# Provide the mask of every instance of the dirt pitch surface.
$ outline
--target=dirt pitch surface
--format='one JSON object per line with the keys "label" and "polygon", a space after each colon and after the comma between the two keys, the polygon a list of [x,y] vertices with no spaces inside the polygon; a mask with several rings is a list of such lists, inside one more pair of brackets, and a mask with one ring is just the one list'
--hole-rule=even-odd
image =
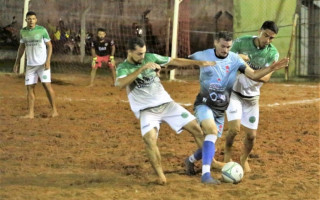
{"label": "dirt pitch surface", "polygon": [[[102,76],[97,77],[96,86],[92,88],[85,87],[89,81],[89,75],[70,75],[53,74],[53,87],[56,93],[59,117],[49,119],[50,107],[43,88],[39,83],[36,87],[35,119],[31,120],[19,118],[27,113],[26,91],[23,77],[0,73],[0,199],[21,199],[58,200],[62,199],[75,200],[89,199],[96,200],[104,199],[111,200],[131,199],[165,200],[240,199],[273,199],[278,200],[291,199],[320,199],[319,187],[319,108],[320,104],[319,83],[268,83],[263,86],[260,104],[260,121],[257,141],[249,160],[253,172],[244,175],[243,181],[238,184],[224,183],[218,186],[204,185],[200,183],[201,161],[196,164],[198,175],[191,177],[184,175],[184,159],[196,149],[196,145],[191,136],[185,131],[178,136],[166,124],[162,124],[158,141],[162,159],[162,163],[168,183],[165,187],[155,184],[155,175],[147,158],[140,132],[139,122],[130,110],[125,90],[110,87],[111,81],[110,77]],[[192,104],[199,89],[199,83],[195,79],[181,82],[163,81],[163,85],[175,101],[179,102],[192,112]],[[242,146],[243,132],[235,138],[233,160],[238,162]],[[222,161],[225,141],[224,135],[217,143],[216,159]],[[221,171],[213,169],[212,173],[215,178],[221,178]],[[228,131],[226,125],[223,131]]]}

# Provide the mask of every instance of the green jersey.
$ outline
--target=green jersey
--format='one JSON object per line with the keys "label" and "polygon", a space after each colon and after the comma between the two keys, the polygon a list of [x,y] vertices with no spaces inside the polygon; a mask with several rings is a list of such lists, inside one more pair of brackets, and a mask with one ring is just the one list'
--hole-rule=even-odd
{"label": "green jersey", "polygon": [[48,33],[46,29],[42,26],[37,25],[32,29],[27,28],[29,27],[24,27],[24,28],[20,30],[20,43],[24,43],[26,48],[25,49],[26,54],[27,58],[27,65],[30,66],[35,66],[42,65],[46,62],[47,56],[47,52],[46,45],[45,43],[50,41],[50,38]]}
{"label": "green jersey", "polygon": [[[255,36],[242,36],[244,37],[237,38],[234,42],[232,46],[231,51],[236,53],[248,55],[249,59],[251,60],[246,63],[253,69],[256,70],[266,67],[270,66],[274,62],[276,62],[279,58],[279,54],[276,48],[271,44],[262,49],[257,48],[254,43]],[[245,96],[256,96],[260,95],[260,89],[263,84],[259,82],[254,81],[248,78],[243,74],[239,74],[233,86],[233,90]]]}
{"label": "green jersey", "polygon": [[[168,102],[173,101],[170,96],[165,90],[162,85],[159,78],[154,70],[150,69],[146,69],[140,74],[138,76],[134,82],[127,86],[127,91],[128,97],[132,111],[133,111],[137,118],[139,118],[140,110],[143,110],[147,108],[155,107]],[[126,60],[118,65],[116,75],[117,73],[117,78],[123,78],[127,76],[132,73],[146,64],[150,62],[156,63],[160,65],[164,65],[171,61],[169,57],[162,56],[155,54],[150,53],[146,53],[144,59],[141,64],[134,64],[130,63]]]}

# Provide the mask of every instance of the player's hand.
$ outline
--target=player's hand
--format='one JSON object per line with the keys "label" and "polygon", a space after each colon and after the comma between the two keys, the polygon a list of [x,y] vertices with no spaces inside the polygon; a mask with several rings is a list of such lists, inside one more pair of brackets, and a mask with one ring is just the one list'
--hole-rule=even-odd
{"label": "player's hand", "polygon": [[250,59],[248,55],[244,54],[238,54],[243,60],[247,62],[248,61],[250,61]]}
{"label": "player's hand", "polygon": [[156,71],[160,71],[161,69],[160,65],[159,65],[155,63],[150,62],[143,66],[144,70],[147,69],[152,69]]}
{"label": "player's hand", "polygon": [[14,73],[18,73],[19,65],[20,64],[14,64],[13,71]]}
{"label": "player's hand", "polygon": [[45,65],[45,70],[49,70],[50,68],[50,62],[46,62]]}
{"label": "player's hand", "polygon": [[93,57],[91,66],[94,68],[96,64],[97,58],[98,57]]}
{"label": "player's hand", "polygon": [[272,67],[273,71],[275,71],[288,66],[289,62],[289,58],[284,58],[280,60],[281,61],[275,62],[273,65],[269,66]]}

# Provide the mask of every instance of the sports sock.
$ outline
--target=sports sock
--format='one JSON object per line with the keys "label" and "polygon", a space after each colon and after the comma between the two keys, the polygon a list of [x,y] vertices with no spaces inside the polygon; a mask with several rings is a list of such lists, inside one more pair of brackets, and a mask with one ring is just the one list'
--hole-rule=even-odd
{"label": "sports sock", "polygon": [[193,163],[201,159],[202,157],[202,148],[198,149],[193,153],[195,154],[193,154],[189,157],[189,161],[192,163]]}
{"label": "sports sock", "polygon": [[210,168],[212,161],[213,158],[215,153],[215,143],[217,139],[217,136],[212,134],[205,136],[205,140],[203,144],[202,153],[203,157],[202,170],[202,175],[205,173],[210,172]]}

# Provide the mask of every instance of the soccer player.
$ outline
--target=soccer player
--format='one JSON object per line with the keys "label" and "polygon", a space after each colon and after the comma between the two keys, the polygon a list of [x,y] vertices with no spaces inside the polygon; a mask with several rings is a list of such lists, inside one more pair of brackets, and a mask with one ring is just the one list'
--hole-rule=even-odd
{"label": "soccer player", "polygon": [[[256,139],[259,117],[259,102],[260,88],[264,82],[268,82],[272,74],[270,73],[256,81],[254,81],[248,78],[243,74],[238,75],[233,87],[230,99],[230,103],[227,110],[228,128],[228,132],[226,138],[224,156],[224,161],[227,162],[231,161],[232,146],[235,137],[240,131],[240,124],[242,124],[245,132],[244,145],[244,151],[240,158],[240,162],[245,172],[250,172],[251,170],[247,158],[253,148]],[[278,26],[272,21],[265,21],[262,25],[259,31],[259,36],[244,36],[236,39],[231,49],[232,52],[241,54],[251,68],[255,70],[265,68],[273,65],[279,58],[279,54],[276,48],[271,43],[278,33]]]}
{"label": "soccer player", "polygon": [[203,134],[193,115],[183,107],[173,101],[169,94],[165,90],[162,85],[158,76],[162,65],[163,66],[169,65],[178,66],[194,65],[205,66],[213,65],[215,62],[197,61],[180,58],[172,58],[151,53],[146,53],[146,46],[144,41],[140,37],[135,37],[129,40],[127,50],[128,55],[126,60],[118,65],[117,72],[116,86],[122,88],[126,87],[131,109],[140,121],[141,133],[146,147],[146,151],[152,166],[158,177],[158,184],[166,184],[166,179],[161,164],[161,158],[157,143],[158,134],[160,127],[160,123],[165,122],[169,124],[172,129],[179,133],[183,130],[186,130],[193,135],[199,148],[201,148],[203,141]]}
{"label": "soccer player", "polygon": [[192,155],[185,160],[186,168],[186,173],[189,175],[194,175],[194,161],[202,159],[202,174],[201,181],[206,184],[220,184],[220,181],[211,177],[210,168],[215,152],[215,143],[218,137],[221,137],[224,124],[224,112],[228,106],[232,87],[236,79],[237,73],[238,71],[253,80],[258,80],[264,76],[274,71],[282,68],[288,65],[288,59],[285,58],[269,67],[258,70],[254,70],[247,65],[238,55],[232,52],[229,52],[232,45],[232,35],[228,32],[219,32],[214,42],[215,48],[197,52],[191,55],[190,58],[196,60],[200,60],[213,61],[217,63],[215,66],[204,67],[200,68],[200,91],[196,98],[194,105],[195,114],[205,136],[205,138],[202,149],[199,149]]}
{"label": "soccer player", "polygon": [[25,118],[34,118],[35,87],[39,77],[41,81],[52,108],[51,117],[55,117],[59,115],[58,114],[55,103],[55,94],[51,86],[51,78],[50,63],[52,52],[52,45],[47,30],[42,26],[37,25],[37,18],[35,12],[29,11],[26,15],[27,26],[20,30],[20,35],[21,37],[16,60],[13,69],[14,72],[17,73],[20,64],[20,60],[25,50],[27,59],[27,64],[25,78],[25,84],[27,87],[27,96],[29,109],[29,113],[23,117]]}
{"label": "soccer player", "polygon": [[114,57],[115,51],[115,44],[113,40],[109,40],[106,36],[106,30],[102,28],[98,28],[96,40],[92,41],[91,48],[91,53],[93,58],[92,62],[91,79],[90,83],[90,87],[94,85],[93,83],[96,75],[97,68],[101,68],[102,64],[103,63],[107,64],[111,72],[113,81],[112,86],[114,86],[115,78],[116,78],[115,63]]}

